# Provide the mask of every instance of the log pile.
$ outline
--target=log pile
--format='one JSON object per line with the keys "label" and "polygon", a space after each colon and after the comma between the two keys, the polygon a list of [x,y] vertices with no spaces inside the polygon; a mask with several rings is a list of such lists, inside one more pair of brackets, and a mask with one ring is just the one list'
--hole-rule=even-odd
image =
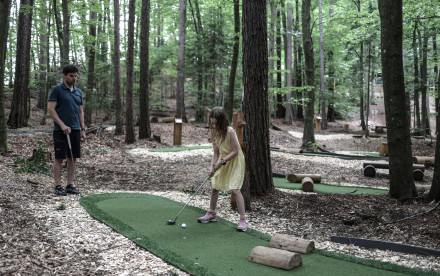
{"label": "log pile", "polygon": [[320,183],[321,181],[321,175],[319,174],[288,174],[286,177],[289,182],[294,183],[301,183],[302,185],[302,191],[307,192],[313,192],[314,190],[314,183]]}
{"label": "log pile", "polygon": [[287,270],[289,270],[302,265],[302,258],[300,254],[308,254],[315,248],[314,241],[306,240],[283,234],[276,234],[270,239],[269,247],[261,246],[254,247],[251,252],[248,260],[253,262]]}

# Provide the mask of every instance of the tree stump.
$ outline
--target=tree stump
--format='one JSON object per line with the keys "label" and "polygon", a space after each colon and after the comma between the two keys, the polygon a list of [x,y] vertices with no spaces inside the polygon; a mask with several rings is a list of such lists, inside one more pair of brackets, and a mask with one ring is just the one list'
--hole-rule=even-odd
{"label": "tree stump", "polygon": [[364,175],[368,177],[375,177],[376,175],[376,171],[375,167],[371,165],[366,165],[368,166],[364,167]]}
{"label": "tree stump", "polygon": [[388,146],[387,142],[383,142],[380,147],[380,156],[388,156]]}
{"label": "tree stump", "polygon": [[305,177],[304,179],[303,177],[301,184],[302,182],[302,191],[307,192],[313,192],[314,186],[313,180],[309,177]]}
{"label": "tree stump", "polygon": [[300,254],[280,249],[261,246],[256,246],[251,252],[248,259],[249,261],[270,266],[287,270],[291,270],[291,269],[302,265],[302,258]]}
{"label": "tree stump", "polygon": [[314,183],[320,183],[321,181],[321,175],[319,174],[289,174],[287,175],[287,179],[289,182],[296,183],[301,183],[303,179],[303,178],[308,177],[312,179]]}
{"label": "tree stump", "polygon": [[291,236],[292,235],[280,234],[276,234],[271,238],[269,246],[273,248],[276,248],[286,250],[293,252],[301,253],[306,254],[310,253],[315,247],[314,241],[310,240],[307,240]]}

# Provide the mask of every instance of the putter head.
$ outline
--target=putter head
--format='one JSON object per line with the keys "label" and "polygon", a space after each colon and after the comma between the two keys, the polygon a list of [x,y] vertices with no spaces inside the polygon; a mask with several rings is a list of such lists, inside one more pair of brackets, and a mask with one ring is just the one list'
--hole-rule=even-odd
{"label": "putter head", "polygon": [[172,220],[168,220],[167,223],[169,225],[174,225],[176,222]]}

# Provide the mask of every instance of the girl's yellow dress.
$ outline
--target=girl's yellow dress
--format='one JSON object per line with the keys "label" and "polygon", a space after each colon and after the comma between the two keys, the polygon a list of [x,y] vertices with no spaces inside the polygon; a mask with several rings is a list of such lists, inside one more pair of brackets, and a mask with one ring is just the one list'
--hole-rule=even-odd
{"label": "girl's yellow dress", "polygon": [[[226,165],[221,166],[220,168],[211,179],[212,183],[212,187],[217,190],[229,191],[235,189],[241,189],[243,183],[245,170],[245,164],[244,155],[239,145],[239,150],[237,155],[231,160],[227,161]],[[218,141],[221,139],[215,138],[214,142],[219,150],[219,161],[225,157],[232,151],[231,140],[231,130],[234,134],[233,127],[228,127],[227,134],[223,141]]]}

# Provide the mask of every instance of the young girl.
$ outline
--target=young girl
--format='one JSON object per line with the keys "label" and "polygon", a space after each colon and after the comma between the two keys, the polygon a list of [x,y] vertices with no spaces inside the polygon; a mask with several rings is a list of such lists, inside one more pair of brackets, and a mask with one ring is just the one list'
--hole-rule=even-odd
{"label": "young girl", "polygon": [[218,107],[212,109],[209,116],[211,133],[211,140],[214,152],[211,163],[212,189],[210,204],[210,208],[206,215],[198,219],[198,223],[216,222],[216,206],[218,198],[219,190],[230,190],[235,196],[240,216],[240,221],[237,230],[243,232],[247,230],[248,226],[248,222],[245,215],[245,211],[244,200],[240,190],[243,184],[245,169],[245,162],[243,153],[240,147],[238,139],[233,128],[229,126],[229,122],[225,112],[222,108]]}

